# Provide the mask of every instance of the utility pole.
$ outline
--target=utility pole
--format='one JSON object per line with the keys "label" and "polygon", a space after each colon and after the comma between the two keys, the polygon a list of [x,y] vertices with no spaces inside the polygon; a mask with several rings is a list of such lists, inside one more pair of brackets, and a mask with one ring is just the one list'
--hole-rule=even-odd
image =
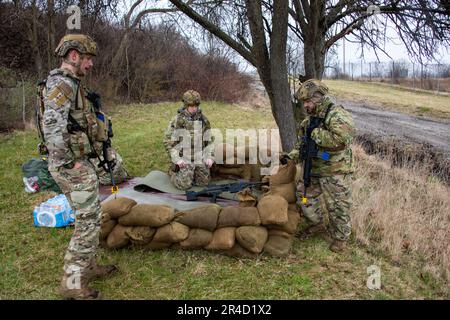
{"label": "utility pole", "polygon": [[343,39],[343,74],[344,76],[346,72],[345,59],[345,37],[341,38]]}

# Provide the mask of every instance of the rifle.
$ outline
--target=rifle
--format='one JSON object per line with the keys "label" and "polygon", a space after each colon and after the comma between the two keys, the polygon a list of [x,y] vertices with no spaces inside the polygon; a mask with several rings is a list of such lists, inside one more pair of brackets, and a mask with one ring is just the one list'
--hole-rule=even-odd
{"label": "rifle", "polygon": [[306,196],[306,192],[311,183],[312,169],[312,162],[313,158],[319,158],[328,161],[330,156],[328,152],[323,152],[318,150],[316,142],[311,138],[311,134],[313,130],[319,126],[324,120],[324,118],[314,117],[310,117],[310,121],[308,126],[306,130],[306,135],[302,137],[302,143],[300,147],[300,158],[304,161],[303,176],[304,190],[304,194],[302,198],[302,203],[306,204],[307,200]]}
{"label": "rifle", "polygon": [[198,192],[192,191],[186,191],[186,201],[193,201],[197,200],[198,196],[211,196],[210,202],[216,202],[218,196],[223,192],[236,193],[248,187],[254,188],[253,187],[261,185],[268,184],[268,182],[238,182],[234,183],[219,185],[210,185],[204,189]]}
{"label": "rifle", "polygon": [[[112,126],[112,121],[109,119],[105,119],[105,115],[100,111],[102,110],[101,97],[99,94],[93,91],[89,91],[86,97],[93,105],[97,118],[104,123],[107,123],[107,139],[104,141],[102,141],[102,146],[103,160],[97,155],[99,162],[98,167],[102,167],[105,171],[109,173],[112,185],[112,193],[117,195],[118,188],[114,181],[113,172],[115,162],[108,157],[108,150],[111,146],[111,138],[114,136]],[[95,149],[93,148],[93,149],[95,153]]]}

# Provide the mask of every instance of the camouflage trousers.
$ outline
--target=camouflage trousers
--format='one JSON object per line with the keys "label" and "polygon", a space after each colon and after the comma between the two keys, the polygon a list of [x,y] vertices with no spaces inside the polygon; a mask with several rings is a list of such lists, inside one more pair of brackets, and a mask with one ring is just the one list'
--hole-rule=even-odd
{"label": "camouflage trousers", "polygon": [[307,198],[308,200],[306,204],[302,204],[301,201],[304,194],[304,187],[302,182],[297,185],[297,203],[308,222],[312,225],[323,223],[324,213],[327,212],[329,220],[328,230],[333,239],[347,241],[351,233],[351,227],[350,210],[352,205],[351,184],[351,173],[344,175],[338,175],[327,177],[316,178],[312,177],[310,186],[307,190]]}
{"label": "camouflage trousers", "polygon": [[210,176],[210,169],[203,164],[199,165],[188,164],[185,168],[180,168],[178,172],[174,172],[169,170],[170,177],[173,184],[177,189],[186,190],[195,185],[200,186],[204,186],[208,185]]}
{"label": "camouflage trousers", "polygon": [[75,228],[64,258],[64,270],[68,275],[73,274],[83,274],[91,262],[95,257],[99,242],[99,238],[101,215],[101,208],[99,198],[99,182],[93,165],[87,160],[76,160],[82,164],[82,167],[78,169],[68,169],[61,167],[56,171],[51,172],[52,176],[66,196],[75,212]]}
{"label": "camouflage trousers", "polygon": [[[113,170],[113,174],[114,182],[117,184],[121,183],[130,177],[128,172],[125,168],[123,164],[123,159],[118,152],[111,148],[111,154],[113,159],[115,159],[115,165]],[[95,169],[101,185],[112,185],[111,178],[109,172],[106,172],[103,168],[98,166],[99,162],[98,158],[91,158],[89,161],[92,163]]]}

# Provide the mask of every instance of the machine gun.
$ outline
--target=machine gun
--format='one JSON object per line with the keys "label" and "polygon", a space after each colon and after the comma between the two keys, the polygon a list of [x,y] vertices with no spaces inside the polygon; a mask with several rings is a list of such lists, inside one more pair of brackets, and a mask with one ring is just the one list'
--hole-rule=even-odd
{"label": "machine gun", "polygon": [[192,191],[186,191],[186,201],[194,201],[198,199],[198,196],[207,196],[211,197],[210,202],[216,202],[218,196],[223,192],[236,193],[248,187],[252,188],[256,186],[265,185],[269,182],[238,182],[234,183],[218,185],[210,185],[204,189],[198,192]]}

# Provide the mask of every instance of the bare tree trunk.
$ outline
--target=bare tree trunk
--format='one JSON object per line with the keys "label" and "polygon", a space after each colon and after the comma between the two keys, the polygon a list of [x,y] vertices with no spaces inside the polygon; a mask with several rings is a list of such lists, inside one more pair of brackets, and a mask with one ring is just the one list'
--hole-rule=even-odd
{"label": "bare tree trunk", "polygon": [[271,79],[273,97],[271,100],[272,112],[279,128],[283,149],[285,151],[290,151],[294,147],[297,140],[294,117],[290,95],[290,91],[288,77],[286,48],[287,44],[288,6],[288,1],[274,1],[273,28],[272,33],[277,37],[271,37],[270,49],[271,57],[270,61]]}
{"label": "bare tree trunk", "polygon": [[128,45],[130,29],[126,29],[124,34],[121,39],[119,46],[112,60],[110,67],[110,78],[112,79],[109,83],[108,94],[112,94],[112,95],[116,96],[119,88],[121,84],[120,73],[120,67],[122,60],[124,54]]}
{"label": "bare tree trunk", "polygon": [[38,25],[37,27],[38,22],[37,20],[38,10],[36,4],[36,0],[33,0],[32,5],[32,18],[30,34],[30,40],[34,58],[35,60],[35,70],[37,74],[39,79],[42,77],[42,58],[39,50],[38,43]]}
{"label": "bare tree trunk", "polygon": [[156,8],[146,9],[139,12],[133,20],[131,18],[135,9],[145,0],[135,0],[127,13],[124,18],[124,28],[125,30],[120,42],[119,46],[112,60],[111,65],[110,72],[110,76],[113,80],[109,82],[108,89],[108,93],[112,92],[116,96],[117,92],[123,80],[118,78],[121,73],[119,68],[123,56],[126,52],[130,38],[131,33],[137,26],[140,22],[142,18],[148,14],[153,13],[162,13],[173,12],[177,9],[167,8]]}
{"label": "bare tree trunk", "polygon": [[26,103],[25,90],[25,86],[22,74],[21,76],[22,88],[22,117],[23,127],[26,128]]}
{"label": "bare tree trunk", "polygon": [[246,0],[245,5],[246,9],[245,12],[249,25],[252,45],[245,40],[239,43],[217,25],[208,20],[206,17],[199,14],[183,1],[179,0],[170,0],[170,2],[186,15],[232,48],[256,68],[262,83],[266,90],[271,104],[272,113],[279,128],[283,151],[291,151],[297,140],[292,104],[290,97],[286,58],[288,11],[289,1],[274,1],[272,21],[273,29],[270,36],[270,53],[266,41],[266,33],[263,16],[261,0]]}
{"label": "bare tree trunk", "polygon": [[55,60],[54,59],[53,50],[54,52],[55,46],[55,23],[54,18],[55,14],[54,9],[54,0],[47,0],[48,7],[48,11],[47,15],[48,19],[48,32],[47,53],[47,66],[48,70],[49,70],[53,69]]}
{"label": "bare tree trunk", "polygon": [[127,100],[128,104],[130,102],[131,90],[130,74],[129,69],[128,49],[128,47],[126,47],[125,52],[126,61],[127,77]]}

